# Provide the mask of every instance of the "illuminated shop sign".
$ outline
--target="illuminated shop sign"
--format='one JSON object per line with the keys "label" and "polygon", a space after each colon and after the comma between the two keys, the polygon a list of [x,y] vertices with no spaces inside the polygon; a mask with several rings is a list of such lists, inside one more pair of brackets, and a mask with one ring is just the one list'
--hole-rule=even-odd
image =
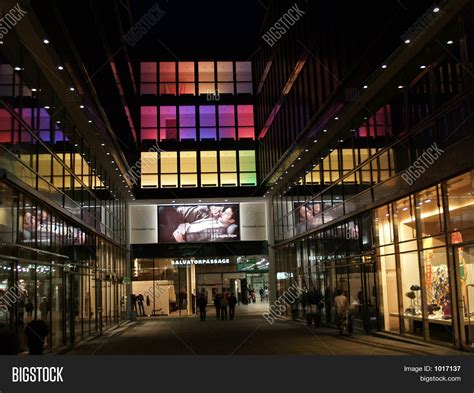
{"label": "illuminated shop sign", "polygon": [[171,261],[172,265],[189,265],[193,264],[198,265],[198,264],[205,265],[226,264],[230,264],[230,259],[228,258],[223,258],[219,259],[189,259],[173,260]]}

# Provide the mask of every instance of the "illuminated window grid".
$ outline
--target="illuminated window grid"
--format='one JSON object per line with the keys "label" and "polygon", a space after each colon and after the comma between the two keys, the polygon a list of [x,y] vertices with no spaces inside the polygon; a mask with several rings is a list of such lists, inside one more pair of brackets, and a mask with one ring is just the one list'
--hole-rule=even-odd
{"label": "illuminated window grid", "polygon": [[215,62],[210,61],[206,62],[198,62],[198,79],[199,85],[198,89],[199,95],[215,94],[216,89],[215,78]]}
{"label": "illuminated window grid", "polygon": [[178,188],[178,152],[160,152],[160,158],[159,162],[160,166],[160,188]]}
{"label": "illuminated window grid", "polygon": [[178,62],[178,78],[179,82],[178,87],[178,95],[195,95],[195,86],[196,88],[195,77],[194,62]]}
{"label": "illuminated window grid", "polygon": [[158,188],[158,152],[141,152],[141,188]]}
{"label": "illuminated window grid", "polygon": [[140,120],[141,132],[140,136],[142,141],[147,140],[156,141],[157,139],[158,122],[157,113],[157,106],[142,106],[140,109]]}
{"label": "illuminated window grid", "polygon": [[180,151],[180,187],[185,188],[198,187],[197,174],[197,151]]}
{"label": "illuminated window grid", "polygon": [[235,63],[236,73],[236,94],[253,94],[252,81],[252,67],[251,62],[245,61],[238,61]]}
{"label": "illuminated window grid", "polygon": [[219,150],[220,174],[220,187],[227,187],[232,186],[234,187],[238,185],[237,172],[237,155],[235,150]]}
{"label": "illuminated window grid", "polygon": [[141,62],[140,65],[140,91],[141,95],[157,95],[157,71],[156,66],[157,68],[156,62]]}
{"label": "illuminated window grid", "polygon": [[176,62],[159,62],[159,77],[160,95],[176,95],[177,91],[177,87],[176,85],[177,81],[176,74]]}
{"label": "illuminated window grid", "polygon": [[239,162],[239,186],[257,186],[256,171],[256,163],[255,150],[241,150],[238,152]]}
{"label": "illuminated window grid", "polygon": [[218,160],[217,151],[200,151],[200,157],[201,187],[218,187]]}
{"label": "illuminated window grid", "polygon": [[217,63],[217,76],[218,84],[217,88],[220,94],[234,94],[234,67],[233,62],[229,61],[222,61]]}

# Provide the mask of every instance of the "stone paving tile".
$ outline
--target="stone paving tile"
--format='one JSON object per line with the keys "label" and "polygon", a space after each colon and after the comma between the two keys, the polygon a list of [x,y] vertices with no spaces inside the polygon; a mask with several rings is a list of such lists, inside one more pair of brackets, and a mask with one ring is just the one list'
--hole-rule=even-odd
{"label": "stone paving tile", "polygon": [[445,347],[418,345],[357,333],[349,337],[340,337],[336,329],[324,328],[309,328],[302,323],[286,320],[278,321],[270,325],[261,315],[262,307],[254,307],[240,308],[235,320],[217,321],[213,309],[209,310],[206,322],[201,322],[197,316],[167,317],[149,317],[142,318],[117,334],[109,333],[82,346],[80,345],[67,355],[239,355],[451,355],[470,354]]}

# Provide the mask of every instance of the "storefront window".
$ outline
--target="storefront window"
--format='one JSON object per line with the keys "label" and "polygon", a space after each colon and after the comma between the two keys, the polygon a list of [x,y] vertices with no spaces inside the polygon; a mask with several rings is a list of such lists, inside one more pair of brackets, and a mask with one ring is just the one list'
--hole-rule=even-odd
{"label": "storefront window", "polygon": [[452,242],[455,243],[465,242],[474,240],[474,211],[473,207],[474,203],[473,170],[471,172],[452,179],[447,182],[448,199],[449,207],[449,221],[450,231],[453,231],[457,233]]}

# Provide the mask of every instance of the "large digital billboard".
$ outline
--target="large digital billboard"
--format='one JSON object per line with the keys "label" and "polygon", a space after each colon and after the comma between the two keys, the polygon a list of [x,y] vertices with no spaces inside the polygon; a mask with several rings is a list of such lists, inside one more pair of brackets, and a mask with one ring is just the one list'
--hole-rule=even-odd
{"label": "large digital billboard", "polygon": [[193,205],[171,206],[159,206],[159,211],[158,220],[159,228],[158,233],[160,242],[194,243],[205,242],[240,241],[239,204],[214,204],[212,205]]}

